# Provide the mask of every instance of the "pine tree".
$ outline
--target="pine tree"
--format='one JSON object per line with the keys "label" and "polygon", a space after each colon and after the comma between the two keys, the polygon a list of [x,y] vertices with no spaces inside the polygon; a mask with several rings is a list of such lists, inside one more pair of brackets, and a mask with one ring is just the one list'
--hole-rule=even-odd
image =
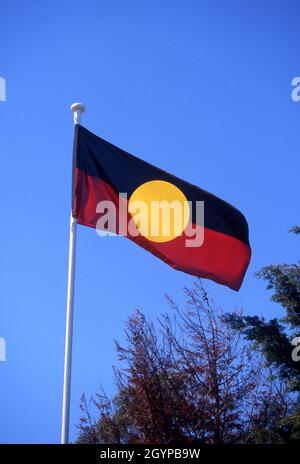
{"label": "pine tree", "polygon": [[[271,265],[265,267],[255,274],[257,278],[261,278],[267,281],[267,289],[272,291],[271,300],[282,305],[285,313],[280,319],[276,318],[266,321],[264,318],[256,316],[244,316],[236,314],[232,314],[224,316],[224,320],[233,328],[240,331],[249,340],[255,343],[257,347],[264,355],[269,365],[275,368],[281,379],[288,382],[291,390],[300,396],[300,361],[293,360],[292,353],[295,347],[292,342],[296,336],[300,337],[300,267],[299,263]],[[279,430],[284,441],[290,442],[296,439],[300,439],[300,414],[299,416],[300,405],[298,401],[298,405],[295,410],[293,415],[289,418]],[[289,231],[296,234],[300,234],[300,226],[295,226]]]}

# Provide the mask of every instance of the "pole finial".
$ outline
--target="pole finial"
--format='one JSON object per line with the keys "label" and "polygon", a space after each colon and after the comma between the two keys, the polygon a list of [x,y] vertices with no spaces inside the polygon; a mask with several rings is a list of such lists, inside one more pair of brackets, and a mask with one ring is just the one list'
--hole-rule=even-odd
{"label": "pole finial", "polygon": [[74,124],[80,124],[81,116],[81,112],[82,114],[85,110],[85,106],[81,103],[73,103],[71,106],[71,110],[73,111],[74,115]]}

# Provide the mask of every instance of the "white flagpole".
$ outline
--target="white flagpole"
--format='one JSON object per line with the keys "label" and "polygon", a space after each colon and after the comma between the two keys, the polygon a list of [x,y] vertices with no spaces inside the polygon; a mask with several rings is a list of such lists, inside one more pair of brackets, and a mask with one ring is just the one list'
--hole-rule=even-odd
{"label": "white flagpole", "polygon": [[[76,246],[76,233],[77,225],[76,218],[73,217],[72,204],[71,205],[70,230],[69,249],[68,272],[67,298],[66,319],[65,349],[64,364],[64,377],[63,392],[62,415],[61,443],[66,445],[69,441],[70,400],[71,388],[72,347],[73,329],[74,300],[75,268]],[[84,105],[80,103],[75,103],[70,107],[74,114],[74,124],[80,124],[81,115],[85,110]],[[73,158],[72,177],[72,186],[74,179],[74,160]]]}

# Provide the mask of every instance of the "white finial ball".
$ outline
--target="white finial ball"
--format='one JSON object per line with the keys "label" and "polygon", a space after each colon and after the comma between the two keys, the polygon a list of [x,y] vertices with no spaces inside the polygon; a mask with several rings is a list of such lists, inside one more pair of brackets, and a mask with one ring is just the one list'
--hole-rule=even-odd
{"label": "white finial ball", "polygon": [[82,113],[85,111],[85,106],[81,103],[73,103],[71,106],[71,110],[74,112],[78,111]]}

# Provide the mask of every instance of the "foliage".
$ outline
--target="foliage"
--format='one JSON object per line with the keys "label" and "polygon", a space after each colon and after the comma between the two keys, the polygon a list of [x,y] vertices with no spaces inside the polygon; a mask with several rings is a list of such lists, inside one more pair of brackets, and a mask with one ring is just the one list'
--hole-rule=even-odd
{"label": "foliage", "polygon": [[[224,320],[233,328],[240,331],[247,339],[255,343],[264,355],[269,365],[276,369],[281,379],[288,382],[290,390],[296,392],[299,396],[300,390],[300,362],[292,359],[292,353],[294,346],[291,341],[300,334],[300,265],[298,263],[290,265],[286,264],[272,265],[264,267],[263,269],[256,273],[256,277],[261,278],[267,281],[267,289],[272,290],[271,300],[282,305],[285,313],[281,319],[275,318],[267,322],[264,318],[256,316],[251,317],[234,314],[228,314],[224,316]],[[289,442],[300,438],[300,424],[299,405],[292,416],[287,417],[279,431],[283,440]],[[300,234],[300,226],[295,226],[289,231],[296,234]]]}
{"label": "foliage", "polygon": [[[83,397],[81,405],[84,415],[81,422],[78,443],[152,443],[157,444],[192,443],[231,443],[282,442],[276,427],[291,411],[291,399],[286,393],[285,382],[279,382],[265,366],[263,357],[252,349],[251,344],[244,342],[240,331],[226,322],[222,310],[211,301],[199,279],[192,289],[185,289],[187,301],[186,307],[182,310],[172,299],[168,299],[173,310],[171,314],[164,314],[157,322],[157,327],[138,310],[128,320],[126,327],[127,347],[116,344],[119,361],[124,364],[124,368],[114,368],[117,391],[112,401],[103,392],[89,402]],[[96,408],[96,420],[92,417],[91,410]],[[236,318],[242,317],[241,312],[234,312]]]}

